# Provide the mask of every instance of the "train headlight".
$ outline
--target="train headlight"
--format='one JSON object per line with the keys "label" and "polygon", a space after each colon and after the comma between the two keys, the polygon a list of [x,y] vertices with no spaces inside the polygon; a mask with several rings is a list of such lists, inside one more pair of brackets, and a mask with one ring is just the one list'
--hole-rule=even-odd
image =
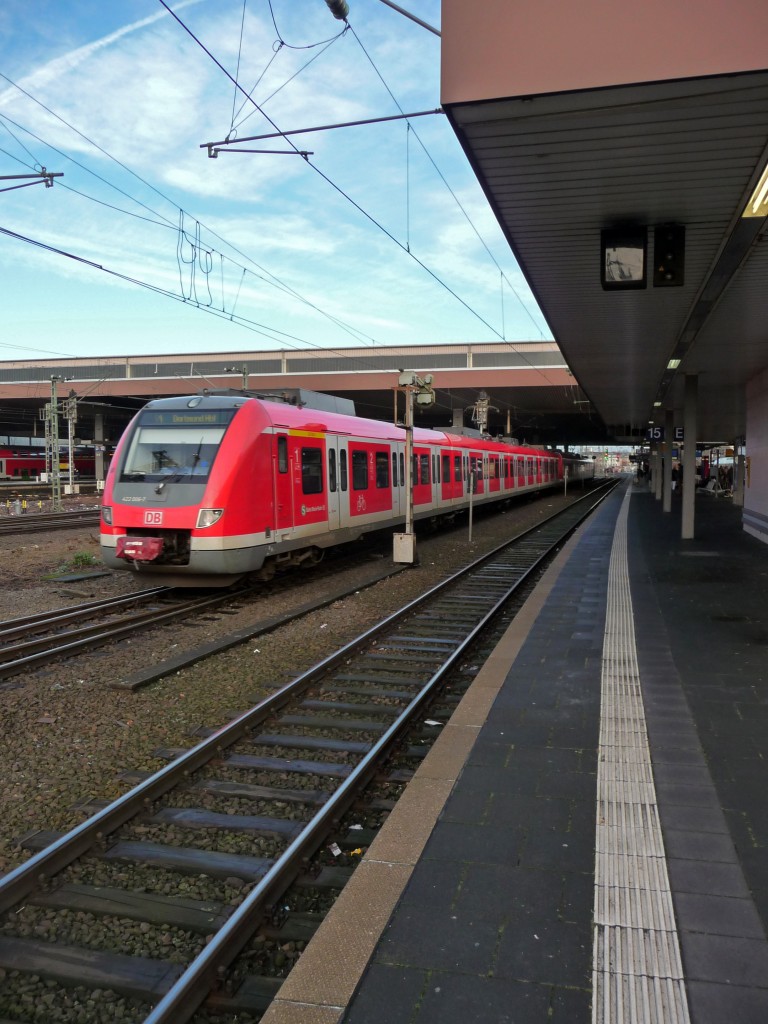
{"label": "train headlight", "polygon": [[105,524],[111,526],[113,522],[113,511],[111,506],[102,506],[101,511],[101,515],[103,520]]}
{"label": "train headlight", "polygon": [[207,528],[215,524],[220,519],[224,512],[224,509],[200,509],[198,513],[196,528],[200,529]]}

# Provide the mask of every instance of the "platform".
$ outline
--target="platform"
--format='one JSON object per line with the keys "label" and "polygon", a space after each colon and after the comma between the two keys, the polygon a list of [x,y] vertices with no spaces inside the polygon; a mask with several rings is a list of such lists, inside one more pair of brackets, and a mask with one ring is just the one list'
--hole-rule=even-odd
{"label": "platform", "polygon": [[628,479],[562,550],[478,677],[264,1018],[262,1024],[588,1024],[766,1024],[768,1016],[768,547],[740,530],[740,511],[728,500],[697,495],[695,540],[680,540],[680,499],[667,515],[648,489]]}

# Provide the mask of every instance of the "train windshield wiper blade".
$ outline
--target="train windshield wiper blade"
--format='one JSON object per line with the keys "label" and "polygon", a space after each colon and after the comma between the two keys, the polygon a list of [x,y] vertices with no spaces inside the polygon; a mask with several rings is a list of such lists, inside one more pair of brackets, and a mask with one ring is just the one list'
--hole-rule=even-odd
{"label": "train windshield wiper blade", "polygon": [[192,476],[197,465],[201,457],[201,451],[203,443],[202,436],[192,457],[191,464],[180,466],[175,473],[171,474],[160,482],[155,489],[156,493],[160,494],[168,483],[179,482],[184,476]]}

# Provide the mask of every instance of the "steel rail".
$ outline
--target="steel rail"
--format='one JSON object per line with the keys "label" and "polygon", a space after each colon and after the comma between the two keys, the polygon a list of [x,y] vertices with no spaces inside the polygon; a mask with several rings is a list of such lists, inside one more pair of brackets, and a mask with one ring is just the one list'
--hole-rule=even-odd
{"label": "steel rail", "polygon": [[46,628],[50,625],[62,624],[84,617],[93,612],[112,609],[133,603],[142,602],[166,594],[171,594],[174,588],[156,587],[125,596],[91,601],[64,608],[53,609],[49,611],[0,621],[0,643],[33,630],[37,627]]}
{"label": "steel rail", "polygon": [[[167,611],[158,613],[157,609],[136,612],[108,623],[97,623],[51,636],[43,637],[0,650],[0,679],[7,678],[25,669],[58,660],[92,647],[98,646],[133,635],[138,627],[151,628],[232,600],[237,594],[227,592],[184,602]],[[22,655],[11,660],[3,661],[5,656]]]}
{"label": "steel rail", "polygon": [[[49,846],[6,874],[0,881],[0,914],[24,898],[39,882],[40,876],[49,878],[118,828],[145,807],[146,803],[159,799],[183,779],[242,738],[251,729],[279,710],[299,693],[399,620],[434,596],[497,555],[500,551],[557,518],[560,513],[556,513],[470,563],[457,573],[447,578],[358,636],[210,735]],[[584,515],[588,515],[598,500]]]}
{"label": "steel rail", "polygon": [[100,510],[82,510],[84,511],[61,513],[46,513],[29,515],[25,514],[18,516],[0,518],[0,534],[15,534],[31,532],[44,532],[50,530],[64,528],[73,528],[98,525],[100,521]]}
{"label": "steel rail", "polygon": [[[495,601],[363,758],[302,831],[284,851],[191,964],[144,1020],[144,1024],[183,1024],[196,1012],[221,975],[250,939],[269,905],[299,874],[303,863],[314,854],[326,837],[330,827],[341,818],[375,774],[379,766],[423,705],[484,629],[555,547],[563,541],[559,536],[551,546],[544,550]],[[455,580],[451,578],[429,593]]]}
{"label": "steel rail", "polygon": [[[374,776],[378,760],[400,737],[409,722],[478,635],[553,548],[557,547],[607,495],[595,499],[594,493],[577,503],[582,513],[555,538],[540,543],[541,550],[534,550],[531,565],[510,567],[522,574],[499,594],[487,596],[486,608],[474,624],[467,623],[467,634],[425,684],[396,721],[391,723],[300,836],[291,842],[219,933],[213,936],[203,952],[191,964],[145,1020],[145,1024],[178,1024],[187,1021],[253,933],[264,907],[300,873],[302,862],[315,851],[355,798],[358,789]],[[418,597],[220,729],[9,874],[0,881],[0,909],[6,910],[26,897],[43,879],[51,877],[150,804],[292,700],[295,696],[426,602],[498,557],[499,553],[530,537],[535,534],[564,515],[561,511],[545,518],[535,526],[515,536]],[[492,586],[511,570],[490,565]],[[573,513],[576,506],[572,505],[564,514]]]}

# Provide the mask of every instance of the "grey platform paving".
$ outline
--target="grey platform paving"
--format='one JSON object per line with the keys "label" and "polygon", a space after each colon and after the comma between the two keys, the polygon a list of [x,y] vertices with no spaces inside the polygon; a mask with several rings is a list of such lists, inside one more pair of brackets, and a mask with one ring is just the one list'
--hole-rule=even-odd
{"label": "grey platform paving", "polygon": [[[597,767],[601,676],[609,558],[623,487],[572,540],[506,636],[418,775],[408,801],[392,815],[348,889],[264,1018],[265,1024],[449,1024],[472,1021],[500,1024],[584,1024],[592,1020],[593,925]],[[740,511],[728,501],[700,494],[697,499],[697,538],[681,542],[679,499],[667,516],[648,490],[629,484],[628,559],[639,669],[657,797],[682,956],[690,1019],[695,1024],[764,1024],[768,1019],[768,661],[768,548],[740,531]],[[647,1024],[640,1015],[624,1024]]]}

